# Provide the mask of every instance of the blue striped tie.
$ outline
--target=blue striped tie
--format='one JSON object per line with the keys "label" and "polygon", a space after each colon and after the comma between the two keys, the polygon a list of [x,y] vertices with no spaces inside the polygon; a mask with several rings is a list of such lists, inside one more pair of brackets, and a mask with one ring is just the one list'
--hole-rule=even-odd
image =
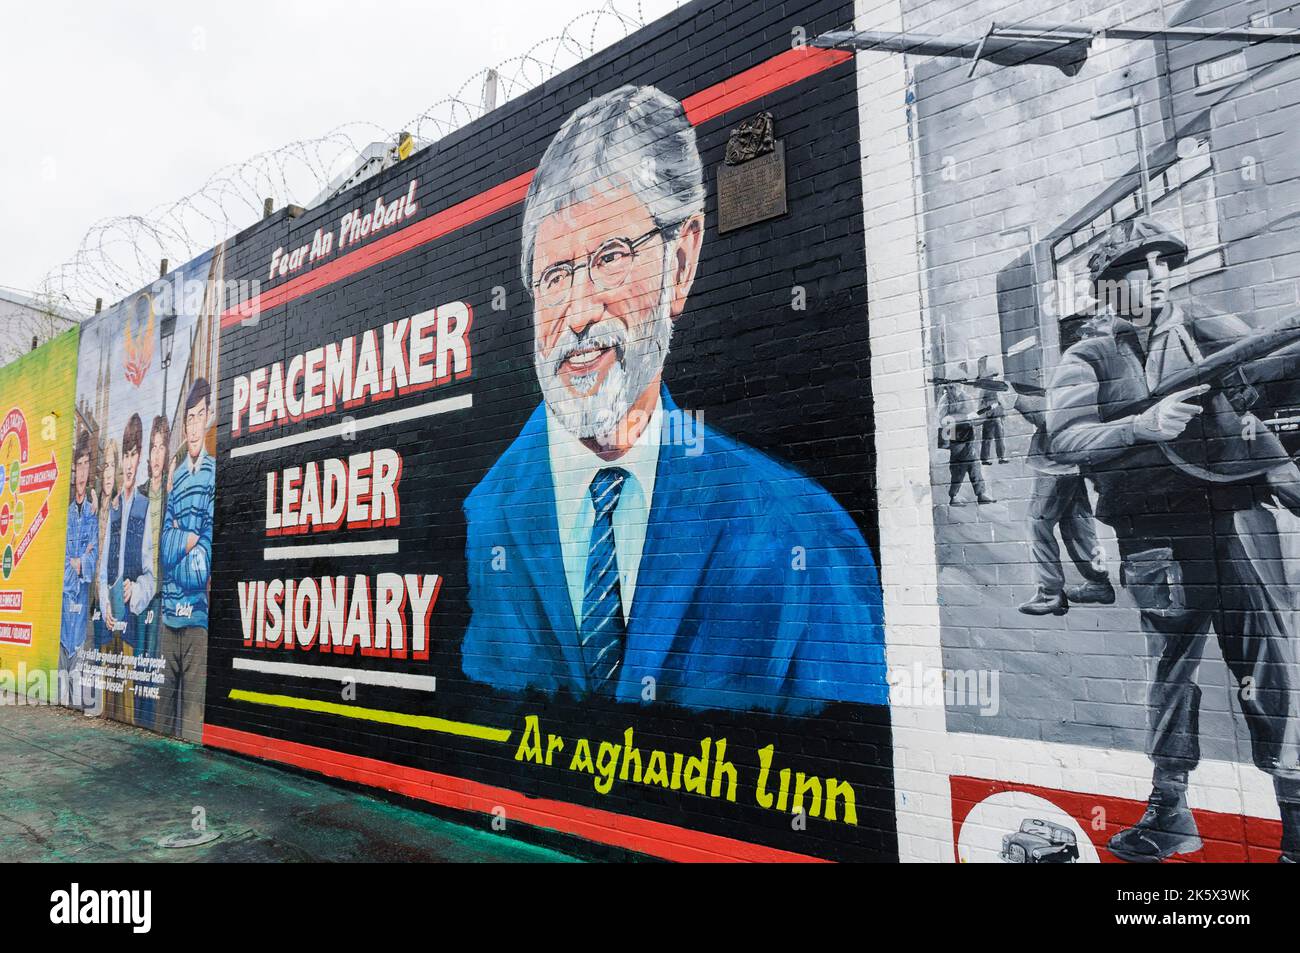
{"label": "blue striped tie", "polygon": [[614,536],[613,513],[619,501],[623,484],[628,475],[624,469],[614,467],[600,470],[593,479],[590,488],[595,516],[590,538],[589,554],[586,567],[580,638],[592,692],[596,694],[612,694],[623,658],[625,627],[621,598],[619,570]]}

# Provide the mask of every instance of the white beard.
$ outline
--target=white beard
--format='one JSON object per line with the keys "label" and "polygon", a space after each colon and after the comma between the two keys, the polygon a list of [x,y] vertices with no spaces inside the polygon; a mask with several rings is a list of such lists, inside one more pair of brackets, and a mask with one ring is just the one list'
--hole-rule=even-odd
{"label": "white beard", "polygon": [[[630,340],[624,325],[616,319],[608,318],[588,327],[581,338],[566,327],[549,355],[542,356],[539,342],[535,343],[535,367],[547,406],[560,423],[577,438],[609,442],[637,399],[660,373],[666,361],[673,329],[670,308],[671,286],[666,282],[654,315],[642,327],[642,333]],[[572,388],[566,385],[558,373],[561,365],[570,355],[593,345],[614,348],[616,360],[601,383],[596,373],[571,377]]]}

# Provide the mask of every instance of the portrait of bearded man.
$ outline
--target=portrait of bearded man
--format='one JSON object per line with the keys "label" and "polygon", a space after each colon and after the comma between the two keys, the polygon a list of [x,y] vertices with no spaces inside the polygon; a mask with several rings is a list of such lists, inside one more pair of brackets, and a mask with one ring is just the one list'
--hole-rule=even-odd
{"label": "portrait of bearded man", "polygon": [[520,271],[532,299],[534,361],[542,402],[465,503],[471,620],[462,643],[462,668],[469,678],[509,692],[534,691],[699,709],[731,709],[812,715],[834,701],[886,704],[881,592],[875,561],[857,525],[827,491],[789,466],[707,425],[675,404],[662,376],[676,327],[691,316],[687,304],[705,240],[703,170],[693,130],[679,101],[652,87],[625,86],[586,103],[569,117],[549,145],[530,185],[523,216]]}

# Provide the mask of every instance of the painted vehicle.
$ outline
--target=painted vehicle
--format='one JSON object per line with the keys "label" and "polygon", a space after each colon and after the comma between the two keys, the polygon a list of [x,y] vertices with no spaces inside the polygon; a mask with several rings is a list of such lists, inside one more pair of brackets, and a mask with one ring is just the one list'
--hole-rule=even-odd
{"label": "painted vehicle", "polygon": [[1075,863],[1079,857],[1076,835],[1068,828],[1038,818],[1027,818],[1022,821],[1018,831],[1003,836],[1000,857],[1004,862],[1019,864],[1036,864]]}

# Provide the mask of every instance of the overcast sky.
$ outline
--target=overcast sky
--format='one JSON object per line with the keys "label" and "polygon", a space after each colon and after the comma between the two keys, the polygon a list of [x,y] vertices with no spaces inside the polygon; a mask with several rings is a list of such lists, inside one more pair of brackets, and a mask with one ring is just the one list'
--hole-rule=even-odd
{"label": "overcast sky", "polygon": [[[570,18],[601,5],[601,0],[382,0],[229,0],[201,5],[153,2],[88,3],[84,0],[39,0],[8,11],[0,44],[0,190],[5,221],[0,229],[0,286],[35,290],[45,273],[72,255],[89,225],[108,216],[140,214],[195,190],[218,168],[298,139],[314,138],[343,123],[364,119],[395,130],[479,70],[496,64],[559,32]],[[647,18],[672,8],[672,0],[644,0]],[[638,0],[615,0],[620,10],[636,13]]]}

